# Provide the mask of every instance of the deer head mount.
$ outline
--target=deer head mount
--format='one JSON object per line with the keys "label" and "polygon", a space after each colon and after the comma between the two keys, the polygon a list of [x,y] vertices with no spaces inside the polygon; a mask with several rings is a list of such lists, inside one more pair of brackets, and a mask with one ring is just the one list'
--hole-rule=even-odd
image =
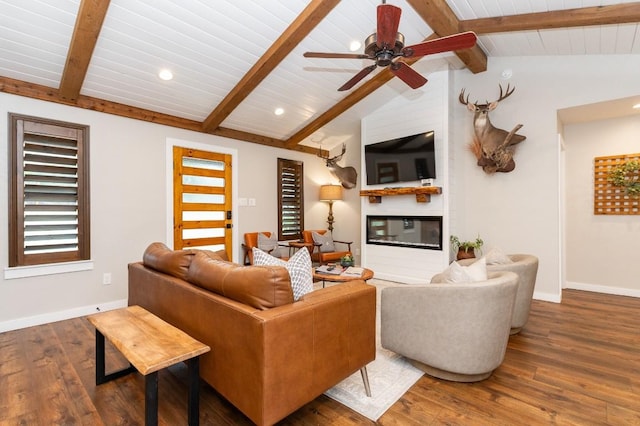
{"label": "deer head mount", "polygon": [[497,107],[499,102],[510,96],[516,88],[507,87],[505,92],[500,84],[500,96],[496,101],[481,104],[477,102],[469,103],[469,94],[465,97],[465,91],[463,87],[459,96],[459,101],[474,113],[473,123],[474,129],[474,140],[470,147],[477,159],[477,165],[482,167],[485,172],[491,174],[497,172],[510,172],[515,169],[515,161],[513,160],[514,150],[513,146],[525,140],[526,136],[515,134],[523,125],[518,123],[510,132],[494,127],[491,122],[488,114]]}
{"label": "deer head mount", "polygon": [[321,149],[317,155],[325,160],[327,166],[331,172],[340,182],[343,187],[347,189],[355,188],[357,179],[357,173],[354,167],[342,167],[336,164],[341,160],[346,151],[346,145],[342,144],[342,153],[333,157],[329,157],[328,154],[324,156]]}

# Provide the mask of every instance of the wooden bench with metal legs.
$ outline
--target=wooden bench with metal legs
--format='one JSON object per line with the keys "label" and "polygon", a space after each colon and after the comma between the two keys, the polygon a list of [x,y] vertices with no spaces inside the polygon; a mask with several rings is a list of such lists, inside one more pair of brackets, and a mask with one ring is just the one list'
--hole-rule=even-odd
{"label": "wooden bench with metal legs", "polygon": [[[96,386],[136,371],[145,376],[145,425],[158,425],[158,371],[182,361],[186,363],[189,371],[188,424],[194,426],[199,425],[199,356],[209,351],[209,347],[192,338],[185,333],[138,306],[129,307],[92,315],[87,318],[96,328]],[[107,374],[105,372],[105,337],[119,350],[130,363],[129,367]]]}

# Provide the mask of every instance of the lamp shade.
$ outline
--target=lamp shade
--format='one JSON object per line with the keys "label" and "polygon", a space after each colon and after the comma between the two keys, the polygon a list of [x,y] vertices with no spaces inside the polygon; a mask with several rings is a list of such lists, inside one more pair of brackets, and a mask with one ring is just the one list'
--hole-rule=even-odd
{"label": "lamp shade", "polygon": [[320,201],[331,201],[342,200],[342,191],[343,189],[341,185],[322,185],[320,188],[320,193],[319,197]]}

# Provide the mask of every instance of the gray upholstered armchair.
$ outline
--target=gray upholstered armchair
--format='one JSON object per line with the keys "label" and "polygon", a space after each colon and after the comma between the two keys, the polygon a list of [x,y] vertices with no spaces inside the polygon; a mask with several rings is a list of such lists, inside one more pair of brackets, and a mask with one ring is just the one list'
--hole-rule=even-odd
{"label": "gray upholstered armchair", "polygon": [[[539,261],[536,256],[528,254],[511,254],[507,255],[513,263],[499,264],[487,264],[487,271],[508,271],[515,272],[519,277],[518,288],[512,321],[510,334],[515,334],[521,331],[528,319],[535,286]],[[462,265],[467,267],[477,259],[466,259],[457,262]]]}
{"label": "gray upholstered armchair", "polygon": [[383,347],[409,358],[414,365],[433,376],[451,381],[470,382],[486,379],[502,363],[508,342],[518,278],[514,272],[489,272],[487,281],[459,284],[450,283],[419,285],[406,285],[384,288],[381,294],[381,342]]}

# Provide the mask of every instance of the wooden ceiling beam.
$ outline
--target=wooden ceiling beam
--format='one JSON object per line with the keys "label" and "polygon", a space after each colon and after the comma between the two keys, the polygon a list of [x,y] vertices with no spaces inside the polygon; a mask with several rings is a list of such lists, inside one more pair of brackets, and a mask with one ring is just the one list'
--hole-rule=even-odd
{"label": "wooden ceiling beam", "polygon": [[110,0],[82,0],[80,4],[68,53],[59,88],[58,96],[64,100],[75,101],[79,96],[103,22],[109,6]]}
{"label": "wooden ceiling beam", "polygon": [[243,77],[240,81],[227,95],[223,100],[203,122],[203,131],[212,133],[233,111],[280,63],[324,18],[341,0],[313,0]]}
{"label": "wooden ceiling beam", "polygon": [[[451,35],[462,31],[460,27],[460,21],[445,0],[406,0],[409,4],[421,17],[434,32],[440,37]],[[477,44],[473,48],[455,52],[455,53],[470,71],[474,73],[484,72],[487,68],[487,56]]]}
{"label": "wooden ceiling beam", "polygon": [[[81,95],[75,100],[66,100],[61,97],[58,89],[5,77],[0,77],[0,92],[81,108],[137,120],[144,121],[197,132],[202,132],[202,122],[186,119],[171,115],[92,97]],[[272,138],[251,133],[222,128],[217,128],[214,134],[224,137],[269,146],[314,154],[318,151],[312,147],[300,146],[287,148],[284,140]]]}
{"label": "wooden ceiling beam", "polygon": [[219,136],[237,140],[245,142],[249,142],[272,147],[293,150],[313,154],[317,154],[317,149],[312,147],[302,145],[292,146],[290,148],[284,140],[269,137],[232,129],[221,127],[219,127],[212,132],[212,134]]}
{"label": "wooden ceiling beam", "polygon": [[640,2],[592,7],[543,12],[466,20],[460,22],[460,31],[474,31],[478,34],[484,34],[545,29],[566,28],[570,27],[634,23],[640,22]]}

